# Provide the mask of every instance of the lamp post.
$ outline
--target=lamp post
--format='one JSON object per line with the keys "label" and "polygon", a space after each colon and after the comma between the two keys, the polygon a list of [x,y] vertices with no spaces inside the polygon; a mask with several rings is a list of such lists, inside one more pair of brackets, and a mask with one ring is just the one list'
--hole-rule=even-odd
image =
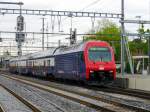
{"label": "lamp post", "polygon": [[150,33],[149,31],[148,42],[148,57],[149,55],[148,62],[148,74],[150,74]]}
{"label": "lamp post", "polygon": [[146,38],[148,45],[147,56],[148,54],[148,67],[147,71],[150,76],[150,30],[148,28],[147,30],[144,34],[144,35]]}
{"label": "lamp post", "polygon": [[[135,18],[137,18],[140,22],[141,16],[135,16]],[[140,23],[139,25],[139,30],[140,28]]]}
{"label": "lamp post", "polygon": [[149,35],[146,37],[148,37],[147,41],[148,39],[148,57],[149,55],[148,62],[148,73],[150,76],[150,31],[148,29],[146,34],[145,32],[145,34]]}
{"label": "lamp post", "polygon": [[124,59],[124,55],[125,57],[124,53],[125,49],[124,51],[125,44],[124,46],[124,39],[125,35],[124,37],[125,33],[125,28],[123,20],[124,22],[124,0],[121,0],[121,22],[122,20],[121,25],[121,74],[124,75],[124,68],[125,70],[124,64],[125,60]]}

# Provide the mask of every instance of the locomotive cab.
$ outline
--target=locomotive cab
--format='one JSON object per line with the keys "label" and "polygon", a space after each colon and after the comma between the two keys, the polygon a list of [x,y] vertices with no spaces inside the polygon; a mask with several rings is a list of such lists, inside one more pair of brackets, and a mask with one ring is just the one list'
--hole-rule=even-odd
{"label": "locomotive cab", "polygon": [[104,42],[104,43],[100,44],[102,45],[96,44],[92,45],[92,44],[87,48],[86,49],[85,55],[88,55],[85,57],[86,63],[86,75],[87,73],[86,77],[89,82],[100,83],[104,83],[102,84],[106,83],[113,82],[113,80],[114,80],[116,76],[115,77],[116,73],[116,68],[114,58],[114,54],[112,49],[108,44]]}

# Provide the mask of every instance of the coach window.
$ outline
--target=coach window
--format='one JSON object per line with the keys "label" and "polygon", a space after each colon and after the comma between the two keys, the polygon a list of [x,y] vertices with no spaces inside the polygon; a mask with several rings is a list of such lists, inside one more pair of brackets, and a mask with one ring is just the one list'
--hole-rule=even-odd
{"label": "coach window", "polygon": [[46,64],[45,60],[44,59],[44,68]]}
{"label": "coach window", "polygon": [[32,66],[32,61],[30,61],[29,64],[29,66]]}
{"label": "coach window", "polygon": [[50,60],[47,60],[48,66],[50,66]]}
{"label": "coach window", "polygon": [[32,62],[33,65],[32,65],[34,68],[34,59]]}

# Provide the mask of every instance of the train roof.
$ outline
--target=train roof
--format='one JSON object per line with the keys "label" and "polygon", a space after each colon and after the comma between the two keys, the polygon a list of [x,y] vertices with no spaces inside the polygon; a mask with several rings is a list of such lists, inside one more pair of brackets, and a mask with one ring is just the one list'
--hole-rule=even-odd
{"label": "train roof", "polygon": [[22,55],[24,56],[12,58],[9,60],[10,62],[15,61],[24,60],[28,59],[28,55]]}
{"label": "train roof", "polygon": [[84,42],[83,42],[76,44],[73,45],[68,47],[60,48],[57,50],[56,51],[54,54],[55,55],[63,54],[77,52],[84,51],[85,48],[88,43],[94,43],[101,42],[106,44],[109,45],[109,44],[103,41],[86,41]]}
{"label": "train roof", "polygon": [[29,58],[30,59],[40,58],[50,56],[52,56],[54,52],[56,49],[57,48],[50,48],[49,50],[37,52],[30,55]]}
{"label": "train roof", "polygon": [[80,44],[75,44],[71,46],[67,47],[65,47],[57,49],[55,53],[53,54],[55,55],[64,54],[68,53],[75,52],[83,51],[84,49],[85,44],[83,43],[78,43]]}
{"label": "train roof", "polygon": [[37,52],[25,55],[20,56],[22,57],[16,57],[9,60],[11,61],[18,61],[22,60],[35,59],[44,57],[53,55],[53,51],[54,52],[56,48],[51,48],[51,49],[44,51]]}
{"label": "train roof", "polygon": [[54,47],[49,49],[49,50],[37,52],[35,53],[24,55],[20,57],[17,57],[10,60],[10,61],[25,60],[30,59],[30,60],[34,59],[38,59],[39,58],[52,56],[62,54],[77,52],[84,51],[85,48],[88,43],[95,43],[99,42],[109,45],[109,44],[103,41],[86,41],[84,42],[83,42],[69,46],[70,47],[61,46],[63,47],[56,47],[58,48]]}

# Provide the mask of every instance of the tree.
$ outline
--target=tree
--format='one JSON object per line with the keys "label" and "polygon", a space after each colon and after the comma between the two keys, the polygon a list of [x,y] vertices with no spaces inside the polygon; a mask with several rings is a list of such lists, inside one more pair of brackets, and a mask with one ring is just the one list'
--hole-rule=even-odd
{"label": "tree", "polygon": [[[97,40],[106,41],[114,48],[115,56],[116,60],[119,61],[120,61],[121,52],[119,51],[121,51],[120,46],[120,42],[121,36],[120,38],[121,31],[119,27],[113,22],[107,19],[102,19],[104,20],[98,21],[98,24],[95,28],[95,32],[96,30],[94,37],[93,35],[89,36],[86,37],[86,40]],[[90,32],[91,34],[91,31]]]}
{"label": "tree", "polygon": [[148,53],[148,38],[144,36],[145,33],[149,33],[149,29],[145,30],[144,26],[142,23],[140,27],[137,31],[139,35],[140,33],[139,38],[137,38],[129,42],[130,48],[132,55],[147,55]]}
{"label": "tree", "polygon": [[[109,20],[105,19],[104,19],[100,21],[98,21],[98,25],[95,28],[95,35],[88,36],[87,35],[86,40],[99,40],[106,41],[114,48],[115,54],[115,59],[116,61],[120,61],[121,55],[121,42],[120,44],[121,38],[121,28],[118,26],[113,22]],[[131,55],[147,55],[148,53],[148,41],[147,37],[144,37],[145,32],[146,33],[150,33],[150,30],[145,30],[144,26],[142,23],[140,27],[137,31],[140,35],[140,37],[135,39],[131,41],[131,40],[128,41],[129,45],[129,50],[130,48]],[[129,67],[126,67],[126,71],[130,72],[129,65],[129,64],[128,61],[126,65]],[[128,39],[127,36],[126,38]]]}
{"label": "tree", "polygon": [[[146,35],[145,37],[146,32],[148,35],[150,31],[148,30],[150,29],[145,30],[144,26],[142,23],[137,31],[139,35],[140,34],[138,38],[136,38],[129,42],[130,49],[132,56],[136,56],[141,55],[139,56],[146,55],[148,54],[148,39]],[[145,60],[146,66],[148,65],[148,60]],[[137,62],[139,61],[134,61],[134,63],[135,65],[139,63]],[[136,67],[137,66],[135,66],[134,70]]]}

